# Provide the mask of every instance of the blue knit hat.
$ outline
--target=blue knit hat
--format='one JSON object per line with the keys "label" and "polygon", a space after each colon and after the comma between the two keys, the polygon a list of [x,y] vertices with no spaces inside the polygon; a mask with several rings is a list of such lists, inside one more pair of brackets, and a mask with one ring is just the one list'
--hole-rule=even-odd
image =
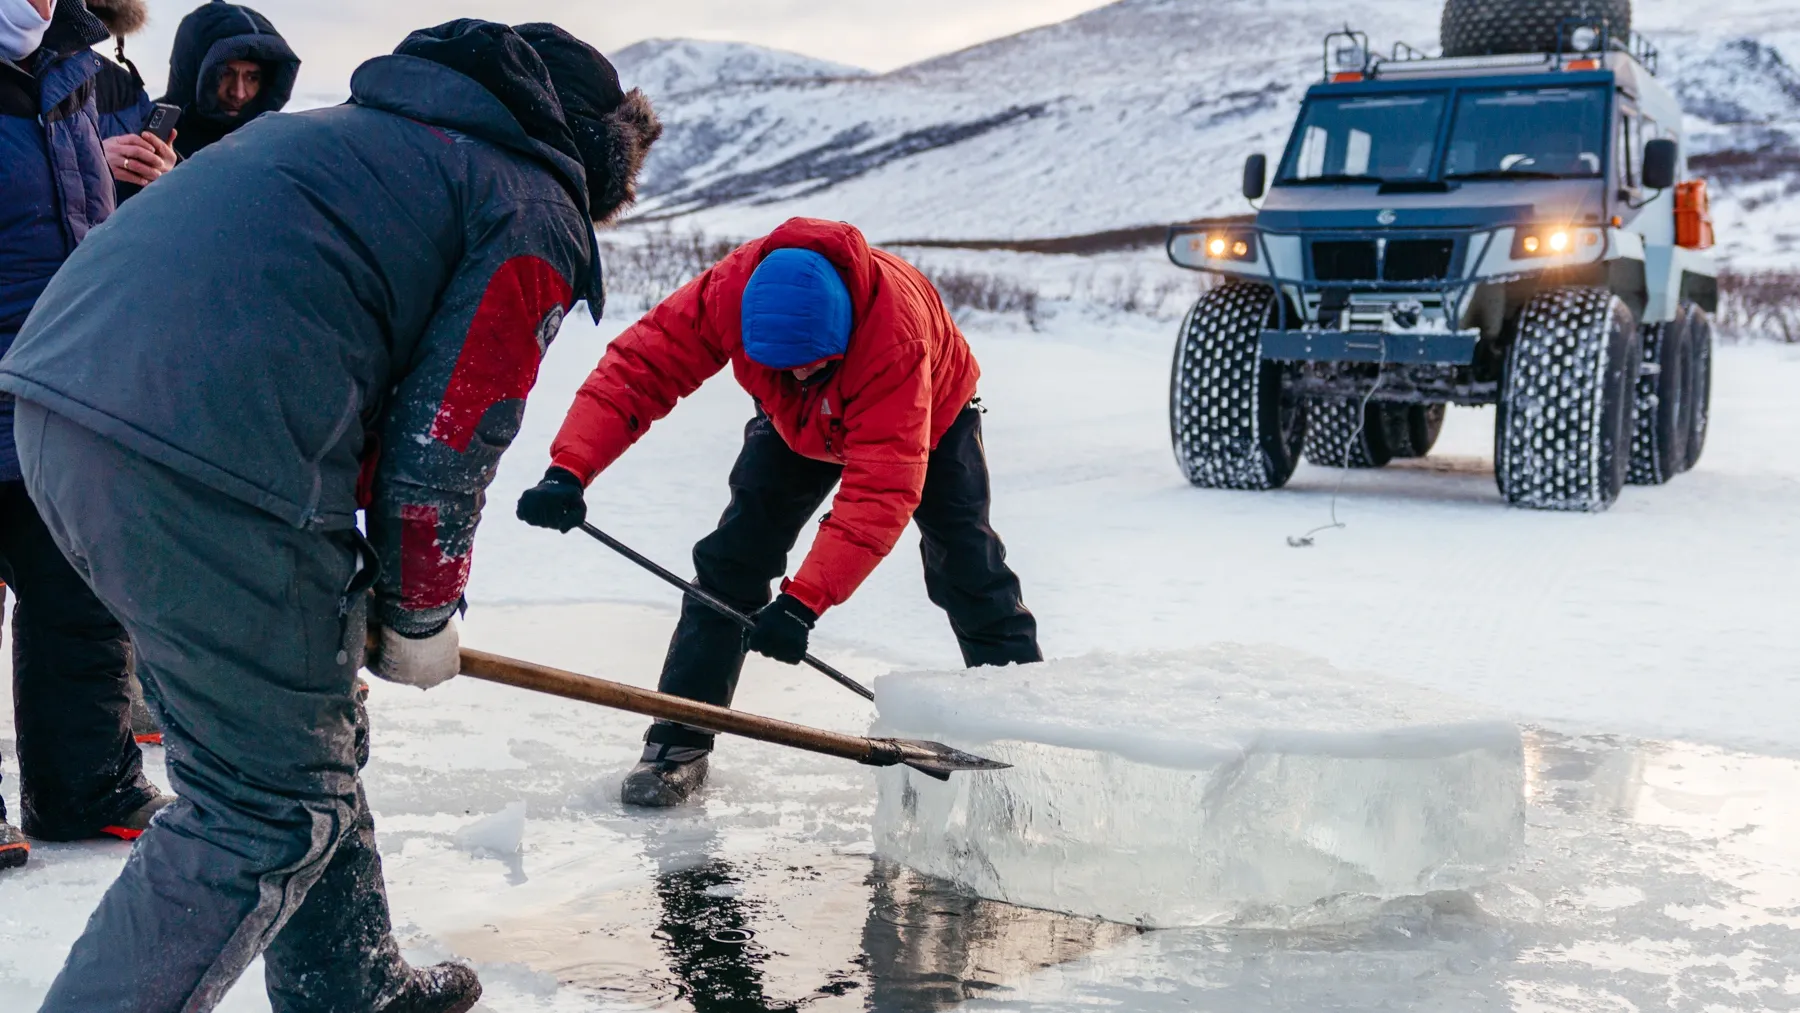
{"label": "blue knit hat", "polygon": [[742,344],[749,359],[763,366],[781,370],[801,367],[845,354],[852,327],[851,296],[833,264],[821,254],[807,249],[782,248],[767,255],[753,273],[744,291],[741,313]]}

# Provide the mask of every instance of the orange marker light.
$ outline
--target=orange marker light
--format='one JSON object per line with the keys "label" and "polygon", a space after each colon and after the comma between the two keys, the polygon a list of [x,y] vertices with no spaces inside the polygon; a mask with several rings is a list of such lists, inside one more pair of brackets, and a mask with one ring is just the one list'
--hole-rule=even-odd
{"label": "orange marker light", "polygon": [[1248,252],[1248,246],[1245,241],[1241,240],[1234,242],[1232,249],[1233,255],[1240,258],[1246,256]]}
{"label": "orange marker light", "polygon": [[1539,250],[1540,242],[1537,236],[1526,236],[1522,243],[1522,247],[1526,252],[1535,254]]}
{"label": "orange marker light", "polygon": [[1349,83],[1364,81],[1364,73],[1357,71],[1343,71],[1332,74],[1331,83]]}

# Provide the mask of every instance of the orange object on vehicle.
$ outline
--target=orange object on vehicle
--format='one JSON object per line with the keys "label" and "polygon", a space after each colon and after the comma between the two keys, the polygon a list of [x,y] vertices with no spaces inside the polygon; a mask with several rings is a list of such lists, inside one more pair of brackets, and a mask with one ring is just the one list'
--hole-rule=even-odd
{"label": "orange object on vehicle", "polygon": [[1675,191],[1676,243],[1683,248],[1706,249],[1714,246],[1714,230],[1710,212],[1710,204],[1705,181],[1697,179],[1677,184]]}

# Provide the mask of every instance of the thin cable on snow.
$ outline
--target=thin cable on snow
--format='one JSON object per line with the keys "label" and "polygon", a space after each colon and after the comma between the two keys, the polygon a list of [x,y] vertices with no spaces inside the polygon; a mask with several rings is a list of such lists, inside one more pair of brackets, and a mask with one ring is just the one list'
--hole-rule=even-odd
{"label": "thin cable on snow", "polygon": [[1368,406],[1384,380],[1386,344],[1385,338],[1381,342],[1381,348],[1375,381],[1360,403],[1357,425],[1345,444],[1340,472],[1329,503],[1329,523],[1312,529],[1299,536],[1288,536],[1286,540],[1289,547],[1309,547],[1315,544],[1315,535],[1325,530],[1340,529],[1348,527],[1336,516],[1336,507],[1343,484],[1350,470],[1349,465],[1352,449],[1360,439],[1366,429]]}

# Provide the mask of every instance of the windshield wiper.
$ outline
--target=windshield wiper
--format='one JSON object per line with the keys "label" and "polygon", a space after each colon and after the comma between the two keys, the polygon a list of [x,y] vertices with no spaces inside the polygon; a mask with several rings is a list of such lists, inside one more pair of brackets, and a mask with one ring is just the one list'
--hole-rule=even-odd
{"label": "windshield wiper", "polygon": [[1285,185],[1322,185],[1352,183],[1364,183],[1379,184],[1387,181],[1383,177],[1361,174],[1346,174],[1338,173],[1299,178],[1288,178],[1278,181]]}
{"label": "windshield wiper", "polygon": [[1447,180],[1462,180],[1543,179],[1584,178],[1537,170],[1523,169],[1501,169],[1462,173],[1448,173],[1443,178]]}

